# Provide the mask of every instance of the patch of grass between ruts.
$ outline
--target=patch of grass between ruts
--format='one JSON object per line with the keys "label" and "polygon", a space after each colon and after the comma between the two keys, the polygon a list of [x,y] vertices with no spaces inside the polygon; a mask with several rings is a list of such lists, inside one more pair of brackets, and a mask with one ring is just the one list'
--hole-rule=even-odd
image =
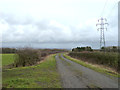
{"label": "patch of grass between ruts", "polygon": [[116,73],[113,72],[103,68],[99,68],[94,66],[90,64],[86,64],[85,62],[71,57],[66,54],[63,54],[64,57],[79,64],[86,67],[96,71],[99,72],[104,73],[108,75],[110,75],[116,77],[120,77],[120,74]]}
{"label": "patch of grass between ruts", "polygon": [[34,66],[22,67],[10,69],[4,69],[3,72],[3,87],[6,88],[61,88],[61,85],[59,73],[57,72],[56,65],[55,54],[53,55],[48,56],[45,60],[38,65]]}

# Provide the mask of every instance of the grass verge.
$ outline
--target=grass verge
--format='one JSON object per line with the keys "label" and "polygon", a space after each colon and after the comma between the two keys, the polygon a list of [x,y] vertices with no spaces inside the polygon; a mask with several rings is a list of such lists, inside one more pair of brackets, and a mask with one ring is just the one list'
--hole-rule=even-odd
{"label": "grass verge", "polygon": [[4,69],[2,75],[3,73],[3,79],[2,77],[3,83],[3,87],[6,88],[61,88],[61,85],[59,73],[57,72],[56,65],[55,54],[53,55],[49,55],[51,56],[46,57],[46,59],[38,65],[35,66],[21,67],[10,69]]}
{"label": "grass verge", "polygon": [[86,61],[90,63],[101,65],[103,65],[107,67],[109,67],[117,71],[118,71],[118,54],[120,53],[116,52],[102,52],[98,51],[100,52],[70,52],[68,55],[74,58],[80,59],[84,61]]}
{"label": "grass verge", "polygon": [[2,66],[4,66],[14,63],[15,58],[15,54],[2,54]]}
{"label": "grass verge", "polygon": [[120,77],[120,74],[116,73],[113,72],[106,69],[102,68],[99,67],[99,68],[87,63],[87,64],[83,61],[76,59],[71,57],[66,54],[63,54],[64,57],[79,64],[86,67],[101,73],[106,73],[104,74],[110,75],[116,77]]}

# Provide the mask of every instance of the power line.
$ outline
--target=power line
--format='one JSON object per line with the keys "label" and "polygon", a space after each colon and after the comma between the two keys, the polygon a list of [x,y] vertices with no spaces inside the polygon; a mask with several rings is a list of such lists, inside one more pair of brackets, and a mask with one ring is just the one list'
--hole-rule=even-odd
{"label": "power line", "polygon": [[107,16],[108,18],[112,15],[111,14],[115,7],[118,3],[119,2],[115,2],[114,6],[112,8],[108,14]]}
{"label": "power line", "polygon": [[108,0],[106,0],[105,4],[104,5],[103,9],[101,13],[101,17],[102,17],[104,10],[107,4]]}

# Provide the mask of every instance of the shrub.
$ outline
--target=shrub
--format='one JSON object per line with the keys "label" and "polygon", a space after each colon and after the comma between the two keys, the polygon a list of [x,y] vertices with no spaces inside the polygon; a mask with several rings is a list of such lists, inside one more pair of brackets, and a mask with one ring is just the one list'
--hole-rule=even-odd
{"label": "shrub", "polygon": [[15,61],[15,64],[14,64],[16,67],[21,66],[28,66],[36,64],[37,62],[41,60],[41,57],[37,50],[36,50],[29,48],[24,48],[26,49],[18,50],[17,53]]}
{"label": "shrub", "polygon": [[33,65],[38,63],[36,62],[38,62],[44,59],[47,55],[52,54],[63,52],[66,52],[68,50],[60,49],[37,49],[27,48],[23,48],[18,50],[17,50],[16,54],[16,58],[14,64],[15,67],[24,66],[22,67],[27,66]]}

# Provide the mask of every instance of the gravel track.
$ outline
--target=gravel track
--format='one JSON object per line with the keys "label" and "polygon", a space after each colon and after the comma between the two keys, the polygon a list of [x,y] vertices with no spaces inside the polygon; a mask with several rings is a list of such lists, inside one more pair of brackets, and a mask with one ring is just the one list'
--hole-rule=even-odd
{"label": "gravel track", "polygon": [[109,77],[98,72],[96,72],[92,70],[74,62],[65,58],[62,54],[59,57],[58,53],[55,58],[56,58],[57,63],[57,67],[60,74],[63,87],[64,88],[97,88],[98,90],[102,90],[102,88],[118,88],[118,79],[112,79]]}

